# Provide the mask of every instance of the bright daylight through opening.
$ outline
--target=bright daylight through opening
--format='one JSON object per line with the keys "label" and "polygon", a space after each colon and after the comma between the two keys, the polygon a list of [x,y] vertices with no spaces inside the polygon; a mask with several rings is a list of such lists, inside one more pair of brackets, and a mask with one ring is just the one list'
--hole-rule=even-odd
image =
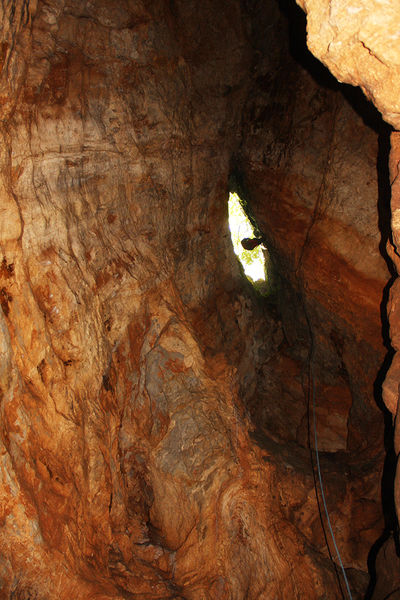
{"label": "bright daylight through opening", "polygon": [[260,280],[265,281],[266,277],[265,266],[265,260],[261,244],[257,246],[252,250],[247,250],[242,246],[241,241],[246,238],[255,238],[254,230],[242,207],[239,196],[235,193],[230,193],[228,202],[229,224],[234,251],[242,265],[246,275],[253,283]]}

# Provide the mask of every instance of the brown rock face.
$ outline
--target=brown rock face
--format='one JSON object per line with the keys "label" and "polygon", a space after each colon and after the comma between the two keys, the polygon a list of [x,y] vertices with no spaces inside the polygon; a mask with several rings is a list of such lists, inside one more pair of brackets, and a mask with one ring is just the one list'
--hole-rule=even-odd
{"label": "brown rock face", "polygon": [[[341,478],[346,492],[337,500],[342,508],[334,515],[336,530],[347,532],[340,541],[340,548],[349,564],[364,570],[369,550],[384,529],[380,517],[380,485],[383,457],[383,420],[373,388],[386,353],[381,334],[380,305],[384,288],[390,276],[386,263],[380,252],[381,236],[378,225],[388,224],[388,181],[383,180],[388,168],[376,162],[385,150],[387,160],[388,128],[361,97],[340,85],[306,52],[297,10],[288,10],[292,47],[281,46],[278,56],[267,55],[263,33],[261,2],[254,14],[255,32],[259,51],[265,58],[259,61],[255,81],[245,109],[245,121],[253,119],[253,126],[246,130],[241,148],[236,155],[237,178],[269,249],[277,304],[282,320],[284,340],[277,354],[262,367],[264,377],[251,404],[252,420],[268,435],[273,432],[275,441],[295,443],[307,447],[309,440],[309,408],[303,395],[309,384],[309,362],[312,367],[320,450],[326,452],[325,477]],[[283,15],[276,14],[276,31],[284,31],[287,24]],[[272,390],[279,403],[267,402]],[[285,65],[283,74],[275,64]],[[368,464],[368,475],[361,465]]]}
{"label": "brown rock face", "polygon": [[237,144],[239,116],[247,86],[250,58],[239,4],[233,1],[216,13],[212,3],[165,3],[46,2],[9,4],[2,11],[3,58],[2,75],[1,265],[2,347],[1,585],[4,598],[196,598],[321,597],[325,589],[335,589],[332,574],[285,516],[276,490],[275,469],[268,456],[248,441],[248,425],[239,404],[233,367],[251,363],[245,341],[257,324],[242,292],[225,222],[229,159]]}
{"label": "brown rock face", "polygon": [[[17,600],[90,599],[337,599],[340,591],[321,527],[309,453],[307,398],[315,380],[321,456],[329,507],[355,597],[362,598],[368,582],[367,554],[384,527],[379,490],[383,456],[383,421],[373,399],[373,384],[384,357],[379,308],[388,273],[379,251],[377,136],[335,87],[323,86],[292,59],[282,33],[287,24],[274,3],[193,1],[17,0],[0,7],[0,97],[1,101],[0,190],[0,417],[0,598]],[[243,278],[232,251],[227,221],[228,177],[244,192],[271,255],[274,296],[259,299]]]}
{"label": "brown rock face", "polygon": [[[313,53],[321,59],[340,80],[360,86],[368,97],[372,100],[382,113],[383,117],[397,129],[400,129],[398,87],[399,83],[398,4],[373,3],[345,2],[338,0],[328,0],[321,2],[310,0],[299,0],[307,15],[308,44]],[[399,447],[398,417],[399,395],[399,316],[397,307],[399,299],[399,284],[396,278],[390,289],[390,295],[387,308],[390,324],[390,336],[392,348],[395,353],[383,385],[383,398],[394,423],[394,442],[393,463],[397,462]],[[391,147],[389,165],[390,177],[392,218],[391,223],[392,231],[388,241],[387,249],[398,274],[399,270],[399,194],[398,171],[400,156],[399,134],[396,130],[391,137]],[[398,546],[395,541],[389,539],[382,549],[377,561],[378,583],[373,598],[392,597],[398,596],[399,584],[396,572],[398,572]],[[400,508],[399,476],[397,467],[395,486],[395,501],[398,516]]]}
{"label": "brown rock face", "polygon": [[396,3],[377,0],[368,1],[350,0],[345,2],[341,0],[297,0],[298,4],[304,9],[308,16],[307,22],[308,44],[310,49],[331,71],[339,81],[360,86],[381,112],[384,118],[396,128],[400,129],[400,109],[399,96],[400,86],[399,69],[400,59],[398,23],[400,16],[400,6]]}

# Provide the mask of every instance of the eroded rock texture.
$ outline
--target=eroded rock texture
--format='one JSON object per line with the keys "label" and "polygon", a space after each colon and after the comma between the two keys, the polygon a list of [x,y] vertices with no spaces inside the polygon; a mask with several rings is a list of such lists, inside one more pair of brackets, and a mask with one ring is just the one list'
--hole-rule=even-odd
{"label": "eroded rock texture", "polygon": [[[310,48],[331,70],[340,80],[360,86],[380,110],[384,118],[396,128],[400,129],[398,87],[399,83],[398,28],[398,4],[382,2],[348,2],[334,1],[318,2],[300,0],[299,3],[307,13],[308,44]],[[399,316],[398,312],[399,294],[398,277],[391,286],[387,310],[390,323],[390,339],[394,356],[383,384],[383,399],[391,414],[394,425],[394,463],[398,462],[399,443],[398,420],[399,392]],[[392,133],[389,166],[392,216],[391,223],[392,231],[387,244],[387,250],[398,274],[399,270],[399,186],[398,179],[400,154],[399,135],[396,131]],[[398,569],[399,565],[397,535],[385,542],[377,559],[377,585],[373,598],[394,597],[399,593]],[[394,496],[398,517],[400,508],[399,477],[397,465]]]}
{"label": "eroded rock texture", "polygon": [[[326,379],[322,395],[335,396],[346,419],[350,419],[348,437],[338,433],[338,439],[325,440],[326,451],[371,449],[381,444],[381,440],[366,439],[362,429],[369,430],[377,414],[371,386],[385,354],[382,342],[379,307],[389,272],[380,250],[382,234],[379,228],[379,219],[388,221],[388,207],[383,205],[389,184],[378,171],[378,160],[388,160],[388,129],[374,110],[358,95],[336,83],[301,46],[298,29],[292,32],[294,61],[287,47],[281,47],[280,56],[272,58],[267,54],[265,41],[260,33],[257,39],[264,57],[257,66],[257,76],[245,110],[245,121],[253,124],[247,131],[237,159],[239,178],[259,227],[266,239],[272,263],[272,276],[287,341],[292,345],[310,345],[310,324],[314,334],[314,362],[319,363],[319,377]],[[282,15],[277,15],[276,32],[288,26]],[[335,425],[327,427],[334,437]],[[282,75],[276,64],[284,65]],[[353,403],[347,394],[350,388]],[[262,17],[256,12],[258,23]]]}
{"label": "eroded rock texture", "polygon": [[214,2],[50,1],[2,3],[1,136],[1,456],[1,589],[3,598],[316,598],[337,596],[332,568],[285,515],[275,462],[248,439],[248,423],[238,400],[236,371],[246,373],[251,387],[256,360],[251,347],[273,349],[279,326],[263,316],[263,335],[258,332],[261,320],[244,296],[225,221],[230,157],[237,146],[241,108],[247,91],[251,54],[238,1],[214,7]]}
{"label": "eroded rock texture", "polygon": [[[333,521],[357,598],[367,585],[367,553],[383,527],[379,491],[382,462],[382,420],[373,400],[372,384],[384,354],[380,332],[379,304],[388,273],[379,252],[376,158],[378,138],[336,89],[321,88],[292,58],[282,39],[287,23],[273,2],[261,11],[261,2],[138,1],[19,0],[1,4],[1,188],[0,235],[1,371],[0,590],[4,599],[175,598],[199,599],[314,598],[336,599],[340,592],[324,542],[307,445],[307,399],[311,347],[317,390],[323,464]],[[276,299],[263,302],[255,297],[241,274],[231,247],[227,221],[228,178],[233,172],[245,182],[249,203],[268,242],[275,273]]]}
{"label": "eroded rock texture", "polygon": [[[382,166],[376,164],[383,152],[387,161],[388,129],[377,112],[358,95],[338,84],[307,52],[297,10],[275,15],[275,36],[289,25],[291,29],[291,46],[282,45],[275,55],[268,54],[261,2],[254,11],[253,19],[260,55],[253,89],[245,108],[245,122],[251,121],[253,126],[246,131],[237,158],[238,180],[267,244],[271,259],[273,284],[283,325],[284,339],[277,353],[262,366],[263,376],[251,407],[254,422],[277,442],[308,447],[309,421],[305,391],[308,387],[310,362],[315,386],[319,447],[324,453],[324,474],[328,481],[329,501],[342,552],[348,564],[364,570],[370,548],[382,532],[380,489],[383,460],[383,419],[374,394],[374,383],[386,353],[381,334],[380,303],[390,273],[379,250],[382,245],[379,219],[387,224],[388,182],[382,182]],[[267,400],[272,388],[281,401],[272,403]],[[307,503],[299,499],[295,512],[302,521],[299,508]],[[310,486],[300,476],[298,488]]]}
{"label": "eroded rock texture", "polygon": [[400,7],[398,3],[382,0],[297,0],[298,4],[304,9],[308,16],[307,22],[308,44],[310,49],[331,71],[339,81],[360,86],[368,98],[372,100],[387,121],[393,125],[396,129],[400,129],[400,104],[399,100],[400,84],[399,70],[400,58],[398,21],[400,17]]}

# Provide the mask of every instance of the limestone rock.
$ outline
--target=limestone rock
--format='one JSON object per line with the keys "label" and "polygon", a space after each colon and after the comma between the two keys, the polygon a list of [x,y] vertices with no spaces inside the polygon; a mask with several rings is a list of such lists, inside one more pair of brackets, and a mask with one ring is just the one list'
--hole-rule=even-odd
{"label": "limestone rock", "polygon": [[297,0],[298,4],[307,12],[308,45],[313,54],[325,64],[339,81],[359,86],[380,111],[387,122],[400,130],[400,77],[399,73],[400,59],[400,33],[398,26],[400,15],[399,3],[388,0],[321,0]]}
{"label": "limestone rock", "polygon": [[[381,494],[379,489],[383,460],[383,417],[373,393],[377,373],[387,352],[383,343],[380,307],[384,288],[391,274],[381,253],[382,246],[380,226],[389,227],[388,184],[377,170],[377,156],[387,160],[388,127],[362,97],[340,86],[323,66],[313,59],[302,42],[302,32],[278,13],[267,21],[274,22],[274,31],[284,31],[289,25],[292,36],[290,45],[281,44],[275,54],[271,54],[263,32],[268,23],[262,21],[263,8],[254,13],[254,37],[260,56],[245,111],[244,123],[251,123],[244,131],[243,142],[236,155],[237,185],[247,202],[267,245],[271,260],[271,275],[283,326],[284,340],[274,355],[262,366],[263,376],[249,405],[255,425],[282,446],[307,448],[313,438],[313,420],[310,410],[315,397],[319,449],[328,454],[325,477],[334,479],[341,468],[345,488],[358,490],[352,501],[346,493],[338,496],[335,530],[353,532],[341,540],[340,549],[347,556],[357,554],[357,569],[366,564],[369,549],[378,538],[384,525],[380,513]],[[353,465],[356,454],[369,464],[369,475]],[[292,514],[299,515],[295,508],[306,503],[293,501]],[[295,487],[307,486],[298,475]],[[347,509],[354,500],[354,512]],[[292,450],[299,458],[302,450]],[[304,469],[297,464],[298,473]]]}
{"label": "limestone rock", "polygon": [[[275,3],[265,6],[262,20],[252,13],[258,2],[103,0],[16,0],[0,8],[0,138],[0,588],[3,599],[70,600],[141,598],[212,600],[275,598],[337,599],[339,586],[324,541],[307,444],[307,399],[310,338],[303,307],[307,307],[315,335],[315,374],[324,468],[333,523],[337,527],[345,565],[365,584],[367,554],[383,524],[378,501],[383,432],[371,394],[373,376],[382,356],[378,307],[387,272],[378,251],[375,159],[378,141],[338,93],[321,89],[288,60]],[[260,300],[242,276],[231,246],[227,220],[228,179],[239,162],[247,179],[260,229],[268,235],[272,260],[280,272],[280,292],[275,299]],[[290,99],[293,75],[298,79],[297,106]],[[277,26],[266,37],[264,22]]]}
{"label": "limestone rock", "polygon": [[273,352],[280,325],[257,308],[243,282],[231,247],[227,225],[227,185],[231,157],[238,145],[241,111],[248,87],[252,56],[239,3],[189,2],[94,1],[58,0],[4,3],[1,14],[2,95],[0,196],[1,277],[1,339],[0,586],[4,598],[70,599],[169,598],[336,598],[333,568],[283,511],[277,490],[275,459],[251,441],[245,408],[238,394],[239,385],[253,389],[259,352]]}

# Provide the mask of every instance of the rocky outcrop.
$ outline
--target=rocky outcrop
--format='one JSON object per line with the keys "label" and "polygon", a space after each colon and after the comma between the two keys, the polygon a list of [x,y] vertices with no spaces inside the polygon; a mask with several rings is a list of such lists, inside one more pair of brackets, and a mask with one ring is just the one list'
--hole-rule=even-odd
{"label": "rocky outcrop", "polygon": [[[354,85],[360,85],[366,96],[374,102],[386,121],[396,129],[400,129],[398,90],[399,86],[398,5],[387,5],[381,2],[367,3],[333,1],[319,2],[300,0],[299,3],[307,13],[308,44],[313,53],[324,62],[338,79]],[[398,332],[399,327],[398,304],[399,288],[398,279],[395,279],[390,288],[390,294],[387,308],[390,324],[390,344],[395,353],[383,383],[383,398],[387,408],[391,414],[394,425],[394,442],[393,463],[396,464],[399,450],[398,416],[399,378],[400,374]],[[395,533],[394,538],[388,538],[376,560],[377,584],[373,598],[389,597],[398,592],[398,580],[395,574],[398,570],[398,553]],[[391,146],[389,163],[392,213],[391,226],[392,231],[388,237],[387,251],[398,274],[400,265],[398,254],[399,242],[397,213],[399,209],[398,170],[399,158],[399,146],[398,131],[391,135]],[[398,517],[400,508],[399,477],[397,467],[394,494]]]}
{"label": "rocky outcrop", "polygon": [[[291,44],[280,46],[280,52],[271,57],[263,32],[266,26],[262,21],[262,3],[254,13],[254,37],[258,44],[259,57],[252,91],[246,104],[244,121],[252,125],[245,130],[242,146],[236,155],[237,181],[267,245],[271,260],[271,278],[283,327],[284,339],[277,353],[262,366],[263,376],[250,407],[254,423],[278,444],[308,446],[310,442],[310,406],[315,396],[319,449],[327,453],[323,471],[326,478],[342,478],[342,489],[357,489],[357,493],[345,492],[331,507],[335,530],[341,531],[339,547],[348,564],[365,571],[369,550],[383,530],[380,484],[384,454],[383,439],[384,421],[374,383],[387,351],[383,343],[380,306],[390,273],[380,251],[388,222],[388,182],[384,181],[389,129],[361,97],[340,85],[307,53],[299,10],[274,16],[276,32],[290,26]],[[300,478],[296,486],[313,487]],[[329,498],[335,498],[335,485],[329,489]],[[270,391],[279,402],[269,402]],[[368,463],[368,474],[359,466]],[[295,451],[298,459],[302,454],[299,448]],[[296,505],[304,507],[304,498]]]}
{"label": "rocky outcrop", "polygon": [[[321,88],[290,56],[282,35],[284,21],[274,3],[178,0],[173,2],[46,0],[17,0],[1,6],[0,285],[1,364],[0,369],[0,590],[5,599],[173,598],[177,599],[336,598],[340,592],[323,536],[308,449],[307,396],[312,388],[311,364],[316,384],[323,467],[331,516],[356,598],[365,592],[367,553],[383,527],[379,496],[383,425],[372,395],[373,382],[385,352],[380,337],[379,304],[388,273],[378,250],[380,241],[376,203],[379,185],[375,169],[377,138],[336,89]],[[233,174],[246,193],[261,232],[268,238],[276,294],[260,300],[242,276],[231,246],[227,220],[228,179]]]}
{"label": "rocky outcrop", "polygon": [[337,597],[332,567],[301,533],[285,511],[273,455],[250,440],[248,423],[237,388],[254,388],[258,353],[270,354],[280,339],[279,324],[257,309],[242,280],[230,244],[227,222],[227,185],[231,156],[237,147],[241,109],[248,89],[251,53],[239,2],[216,7],[214,2],[78,2],[74,0],[23,2],[2,5],[1,144],[1,486],[0,575],[2,598],[184,598]]}
{"label": "rocky outcrop", "polygon": [[359,86],[380,111],[386,121],[393,125],[396,129],[400,129],[400,82],[399,71],[400,59],[398,23],[400,16],[400,6],[396,3],[389,3],[378,0],[372,1],[346,0],[296,0],[308,15],[307,22],[308,46],[315,56],[325,64],[339,81]]}

